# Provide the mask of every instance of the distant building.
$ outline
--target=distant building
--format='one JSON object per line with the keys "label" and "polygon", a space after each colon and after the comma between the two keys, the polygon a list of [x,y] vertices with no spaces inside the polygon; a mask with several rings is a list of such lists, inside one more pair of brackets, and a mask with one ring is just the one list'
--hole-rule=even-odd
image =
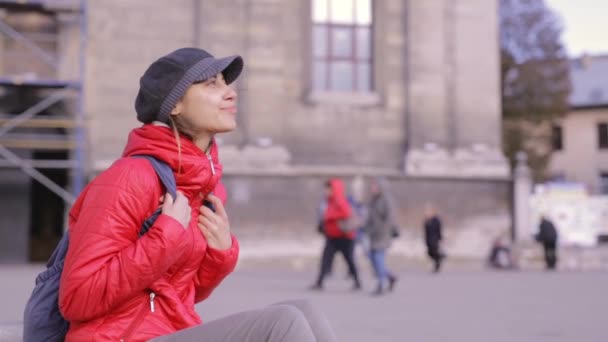
{"label": "distant building", "polygon": [[605,56],[584,56],[571,62],[571,71],[572,93],[570,99],[571,110],[558,124],[553,127],[553,153],[549,168],[552,178],[583,183],[592,194],[608,194],[608,55]]}

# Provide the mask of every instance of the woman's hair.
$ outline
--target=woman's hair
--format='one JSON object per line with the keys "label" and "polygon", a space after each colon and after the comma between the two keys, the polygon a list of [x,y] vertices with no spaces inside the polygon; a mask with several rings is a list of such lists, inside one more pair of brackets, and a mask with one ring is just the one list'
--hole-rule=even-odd
{"label": "woman's hair", "polygon": [[179,131],[177,127],[177,125],[172,116],[169,117],[169,121],[170,127],[171,127],[175,137],[177,145],[178,153],[178,174],[182,173],[181,172],[181,154],[182,156],[181,149],[181,139]]}

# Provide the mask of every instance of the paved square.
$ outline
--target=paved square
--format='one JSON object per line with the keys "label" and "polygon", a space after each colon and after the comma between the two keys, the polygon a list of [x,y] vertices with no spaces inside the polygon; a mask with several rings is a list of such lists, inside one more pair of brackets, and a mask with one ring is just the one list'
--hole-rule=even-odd
{"label": "paved square", "polygon": [[[608,293],[608,272],[582,272],[564,271],[552,273],[541,271],[495,272],[461,269],[448,269],[442,274],[432,275],[416,266],[399,272],[400,280],[395,293],[377,298],[369,295],[374,285],[372,277],[364,277],[364,291],[352,293],[343,269],[338,266],[323,292],[311,292],[306,289],[315,276],[311,268],[298,272],[266,267],[242,267],[229,277],[210,299],[196,308],[206,321],[244,310],[262,307],[269,304],[289,299],[308,298],[327,314],[341,341],[363,342],[390,341],[402,341],[535,342],[540,341],[563,342],[608,342]],[[40,270],[40,266],[0,266],[0,291],[3,303],[0,307],[0,324],[6,326],[20,321],[24,304],[32,287],[35,274]]]}

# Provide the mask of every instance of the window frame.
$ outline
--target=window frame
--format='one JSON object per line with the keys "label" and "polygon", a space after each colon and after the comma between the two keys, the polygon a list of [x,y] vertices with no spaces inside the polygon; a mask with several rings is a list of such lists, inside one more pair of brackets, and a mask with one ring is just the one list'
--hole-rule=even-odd
{"label": "window frame", "polygon": [[[313,15],[314,0],[309,1],[311,10],[309,15],[310,29],[310,38],[311,50],[309,63],[310,67],[309,72],[309,88],[313,94],[326,93],[351,94],[372,94],[376,92],[375,57],[374,39],[375,37],[375,11],[374,0],[370,0],[370,24],[361,24],[357,23],[357,0],[348,0],[353,2],[353,23],[338,23],[331,21],[331,5],[332,1],[344,1],[342,0],[327,0],[327,21],[316,21]],[[350,89],[346,90],[337,89],[332,78],[333,64],[339,62],[347,62],[351,68],[351,76]],[[334,56],[334,47],[333,36],[338,29],[348,29],[351,35],[350,40],[350,54],[346,57]],[[358,34],[359,28],[364,28],[368,29],[369,54],[366,58],[360,57],[358,49]],[[325,54],[319,57],[315,52],[315,31],[317,27],[323,27],[326,29],[325,48]],[[366,66],[369,68],[368,75],[369,82],[364,86],[367,89],[362,89],[359,81],[359,71],[360,66]],[[323,86],[318,88],[316,78],[316,63],[325,63]]]}

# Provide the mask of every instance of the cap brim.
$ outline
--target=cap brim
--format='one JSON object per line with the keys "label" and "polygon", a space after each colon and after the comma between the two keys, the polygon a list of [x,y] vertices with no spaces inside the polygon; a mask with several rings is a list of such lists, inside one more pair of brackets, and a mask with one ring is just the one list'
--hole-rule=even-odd
{"label": "cap brim", "polygon": [[210,66],[205,70],[198,81],[203,81],[221,72],[223,76],[226,83],[229,84],[235,81],[243,70],[244,63],[242,57],[237,55],[234,55],[214,60]]}

